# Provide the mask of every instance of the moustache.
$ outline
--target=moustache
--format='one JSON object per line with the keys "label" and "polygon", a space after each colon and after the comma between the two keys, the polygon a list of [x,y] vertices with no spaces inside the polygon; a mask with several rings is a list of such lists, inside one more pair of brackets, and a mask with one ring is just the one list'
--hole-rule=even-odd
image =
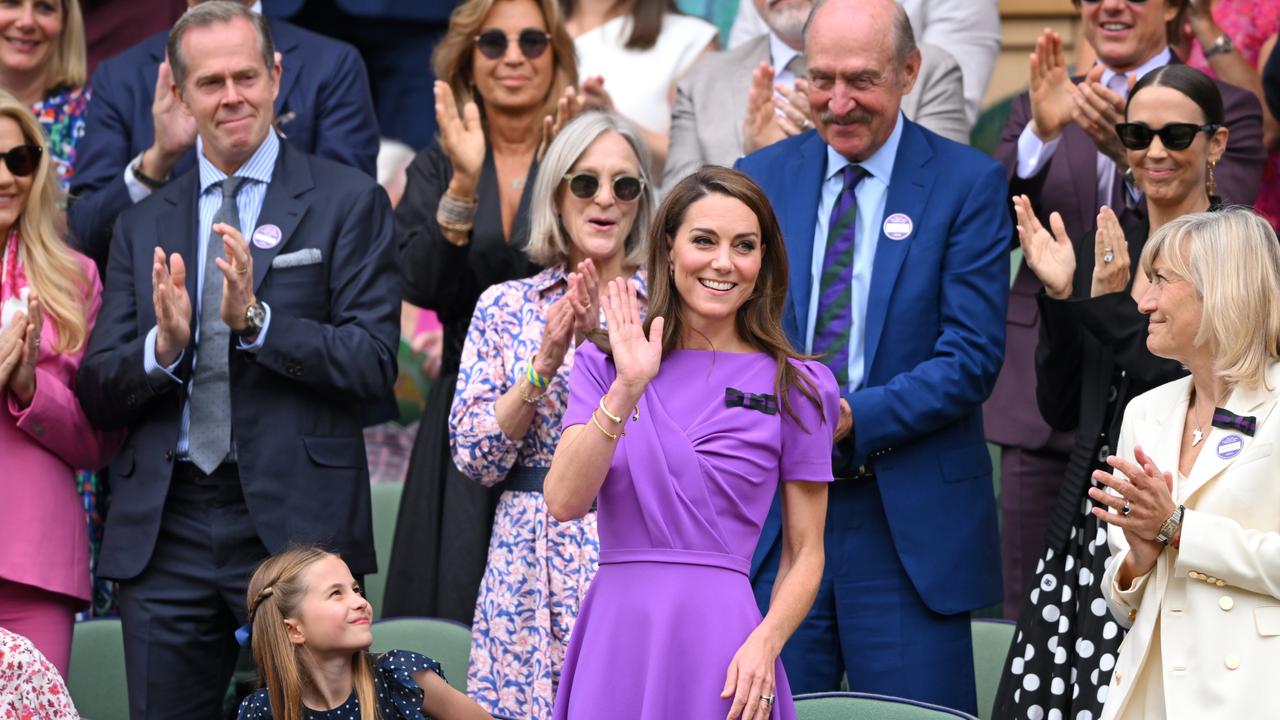
{"label": "moustache", "polygon": [[865,110],[859,109],[852,110],[847,113],[838,115],[828,109],[821,112],[819,115],[820,120],[825,124],[830,125],[844,125],[867,124],[873,119],[873,115]]}

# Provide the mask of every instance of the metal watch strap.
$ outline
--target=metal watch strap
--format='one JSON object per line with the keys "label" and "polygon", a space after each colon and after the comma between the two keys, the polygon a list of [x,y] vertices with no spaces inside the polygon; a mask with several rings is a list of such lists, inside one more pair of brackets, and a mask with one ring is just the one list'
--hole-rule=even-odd
{"label": "metal watch strap", "polygon": [[1180,527],[1185,511],[1185,506],[1180,505],[1173,513],[1172,515],[1163,522],[1160,529],[1154,539],[1166,545],[1170,543]]}
{"label": "metal watch strap", "polygon": [[264,324],[265,312],[261,301],[257,301],[247,306],[245,316],[246,326],[236,334],[242,338],[250,338],[255,336],[261,331]]}
{"label": "metal watch strap", "polygon": [[1204,57],[1207,59],[1219,55],[1228,53],[1234,50],[1234,43],[1227,34],[1223,33],[1217,38],[1213,44],[1203,50]]}

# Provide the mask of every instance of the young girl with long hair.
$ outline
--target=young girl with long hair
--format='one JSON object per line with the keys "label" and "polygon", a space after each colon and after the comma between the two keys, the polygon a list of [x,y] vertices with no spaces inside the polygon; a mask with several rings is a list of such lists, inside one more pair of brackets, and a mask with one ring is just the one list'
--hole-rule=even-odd
{"label": "young girl with long hair", "polygon": [[239,712],[239,720],[313,720],[346,719],[375,720],[438,718],[449,720],[475,720],[491,718],[479,706],[446,683],[438,663],[417,653],[397,649],[381,655],[367,652],[372,642],[372,609],[341,557],[311,545],[290,548],[264,560],[250,580],[247,595],[253,653],[264,687],[243,700]]}

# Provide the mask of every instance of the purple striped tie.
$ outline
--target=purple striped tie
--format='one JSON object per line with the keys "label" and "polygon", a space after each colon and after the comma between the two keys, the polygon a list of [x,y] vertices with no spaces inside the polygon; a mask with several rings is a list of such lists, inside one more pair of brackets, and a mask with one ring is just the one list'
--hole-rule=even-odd
{"label": "purple striped tie", "polygon": [[843,392],[849,388],[849,356],[852,327],[852,283],[854,260],[857,210],[855,192],[858,183],[870,173],[858,165],[847,165],[843,171],[844,185],[830,217],[826,247],[818,288],[819,294],[812,347],[812,351],[832,370]]}

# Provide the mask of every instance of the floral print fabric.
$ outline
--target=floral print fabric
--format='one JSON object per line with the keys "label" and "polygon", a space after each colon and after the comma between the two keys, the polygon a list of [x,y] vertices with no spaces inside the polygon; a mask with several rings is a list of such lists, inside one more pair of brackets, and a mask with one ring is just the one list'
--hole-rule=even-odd
{"label": "floral print fabric", "polygon": [[[474,615],[467,693],[490,712],[515,718],[551,718],[565,650],[579,607],[597,567],[599,548],[594,511],[579,520],[561,523],[551,517],[541,492],[504,492],[497,507],[487,563]],[[548,310],[567,290],[566,268],[560,264],[527,279],[514,280],[488,288],[478,300],[461,359],[457,388],[450,415],[450,443],[455,462],[466,475],[488,486],[501,482],[514,466],[548,468],[559,438],[574,350],[572,346],[538,406],[528,433],[518,441],[507,437],[498,427],[495,412],[497,399],[520,380],[540,346]],[[644,276],[640,271],[632,279],[644,292]]]}
{"label": "floral print fabric", "polygon": [[67,191],[74,173],[77,145],[85,130],[85,110],[91,95],[91,89],[76,87],[53,88],[43,100],[32,106],[33,113],[48,137],[48,147],[60,189]]}
{"label": "floral print fabric", "polygon": [[68,693],[64,682],[54,666],[24,637],[0,627],[0,717],[4,720],[75,720],[80,717]]}

